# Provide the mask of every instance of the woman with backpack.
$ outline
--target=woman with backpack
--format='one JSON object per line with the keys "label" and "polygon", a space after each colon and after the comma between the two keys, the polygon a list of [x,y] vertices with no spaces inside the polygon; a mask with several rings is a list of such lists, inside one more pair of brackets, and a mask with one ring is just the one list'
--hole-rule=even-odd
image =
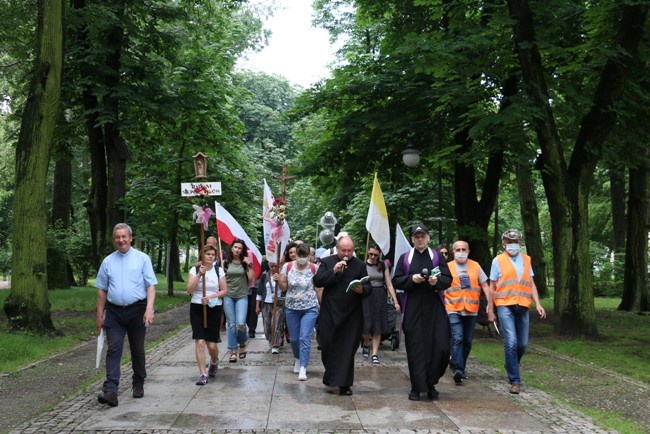
{"label": "woman with backpack", "polygon": [[300,381],[307,380],[306,369],[309,361],[311,349],[311,339],[318,314],[318,302],[316,290],[312,281],[313,277],[316,273],[316,266],[309,261],[310,251],[309,246],[303,243],[296,247],[296,259],[284,265],[280,274],[274,274],[274,279],[279,280],[281,290],[286,291],[285,306],[287,325],[291,338],[290,344],[294,358],[294,373],[297,373]]}
{"label": "woman with backpack", "polygon": [[239,358],[243,360],[246,356],[246,346],[248,339],[247,326],[248,302],[249,282],[255,281],[255,273],[247,253],[246,243],[240,239],[235,239],[232,243],[228,256],[229,260],[225,262],[224,268],[226,275],[228,294],[224,299],[224,310],[227,324],[228,342],[230,353],[229,363],[237,363],[237,345],[239,345]]}
{"label": "woman with backpack", "polygon": [[[218,367],[218,351],[217,342],[219,341],[220,323],[222,312],[223,299],[228,293],[226,278],[224,271],[216,264],[217,254],[217,248],[209,243],[203,250],[203,263],[190,269],[188,280],[187,291],[192,296],[190,306],[190,318],[192,330],[192,337],[195,341],[195,350],[200,376],[196,385],[204,385],[208,383],[208,378],[216,375]],[[206,345],[210,356],[210,366],[206,374],[205,353]],[[203,309],[206,304],[207,316],[207,327],[204,328]],[[203,281],[205,281],[206,292],[203,296]]]}

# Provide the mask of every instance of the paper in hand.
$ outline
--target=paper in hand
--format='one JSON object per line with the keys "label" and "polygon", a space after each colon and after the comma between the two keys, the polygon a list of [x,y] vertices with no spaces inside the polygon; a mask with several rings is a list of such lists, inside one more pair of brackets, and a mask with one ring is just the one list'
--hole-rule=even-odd
{"label": "paper in hand", "polygon": [[99,335],[97,339],[97,343],[96,364],[96,369],[99,368],[102,357],[103,347],[104,349],[105,334],[103,326]]}

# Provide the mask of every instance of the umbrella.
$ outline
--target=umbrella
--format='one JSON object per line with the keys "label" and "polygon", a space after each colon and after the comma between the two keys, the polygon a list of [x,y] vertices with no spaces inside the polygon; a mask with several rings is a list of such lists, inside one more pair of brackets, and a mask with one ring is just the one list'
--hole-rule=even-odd
{"label": "umbrella", "polygon": [[102,327],[99,335],[97,341],[96,365],[96,369],[99,368],[100,363],[102,356],[103,346],[104,348],[105,335],[104,328]]}

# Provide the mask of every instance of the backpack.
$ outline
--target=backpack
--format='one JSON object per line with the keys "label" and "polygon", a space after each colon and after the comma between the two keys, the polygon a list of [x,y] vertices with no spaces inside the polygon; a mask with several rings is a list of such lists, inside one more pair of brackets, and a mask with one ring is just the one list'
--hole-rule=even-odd
{"label": "backpack", "polygon": [[[220,267],[217,265],[215,268],[215,269],[217,276],[218,280],[220,279],[219,270]],[[198,276],[199,273],[199,270],[201,265],[200,264],[195,266],[195,272]]]}
{"label": "backpack", "polygon": [[[315,276],[316,272],[316,265],[312,262],[310,262],[310,268],[313,275]],[[288,275],[293,265],[293,261],[292,261],[288,263],[287,268],[287,275]]]}

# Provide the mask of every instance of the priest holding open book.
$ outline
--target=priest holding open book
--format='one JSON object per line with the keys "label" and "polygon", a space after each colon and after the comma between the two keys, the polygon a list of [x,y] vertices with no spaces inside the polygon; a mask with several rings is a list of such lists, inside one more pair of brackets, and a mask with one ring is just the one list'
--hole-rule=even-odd
{"label": "priest holding open book", "polygon": [[314,286],[323,288],[322,299],[319,316],[320,343],[322,351],[321,356],[325,371],[322,382],[327,386],[339,388],[340,395],[352,395],[352,388],[354,377],[354,358],[361,341],[363,325],[363,316],[362,299],[371,294],[371,285],[367,280],[347,290],[350,283],[354,280],[360,280],[368,275],[363,261],[354,256],[354,241],[348,236],[341,236],[337,242],[337,250],[336,254],[322,258],[321,263],[313,280]]}

